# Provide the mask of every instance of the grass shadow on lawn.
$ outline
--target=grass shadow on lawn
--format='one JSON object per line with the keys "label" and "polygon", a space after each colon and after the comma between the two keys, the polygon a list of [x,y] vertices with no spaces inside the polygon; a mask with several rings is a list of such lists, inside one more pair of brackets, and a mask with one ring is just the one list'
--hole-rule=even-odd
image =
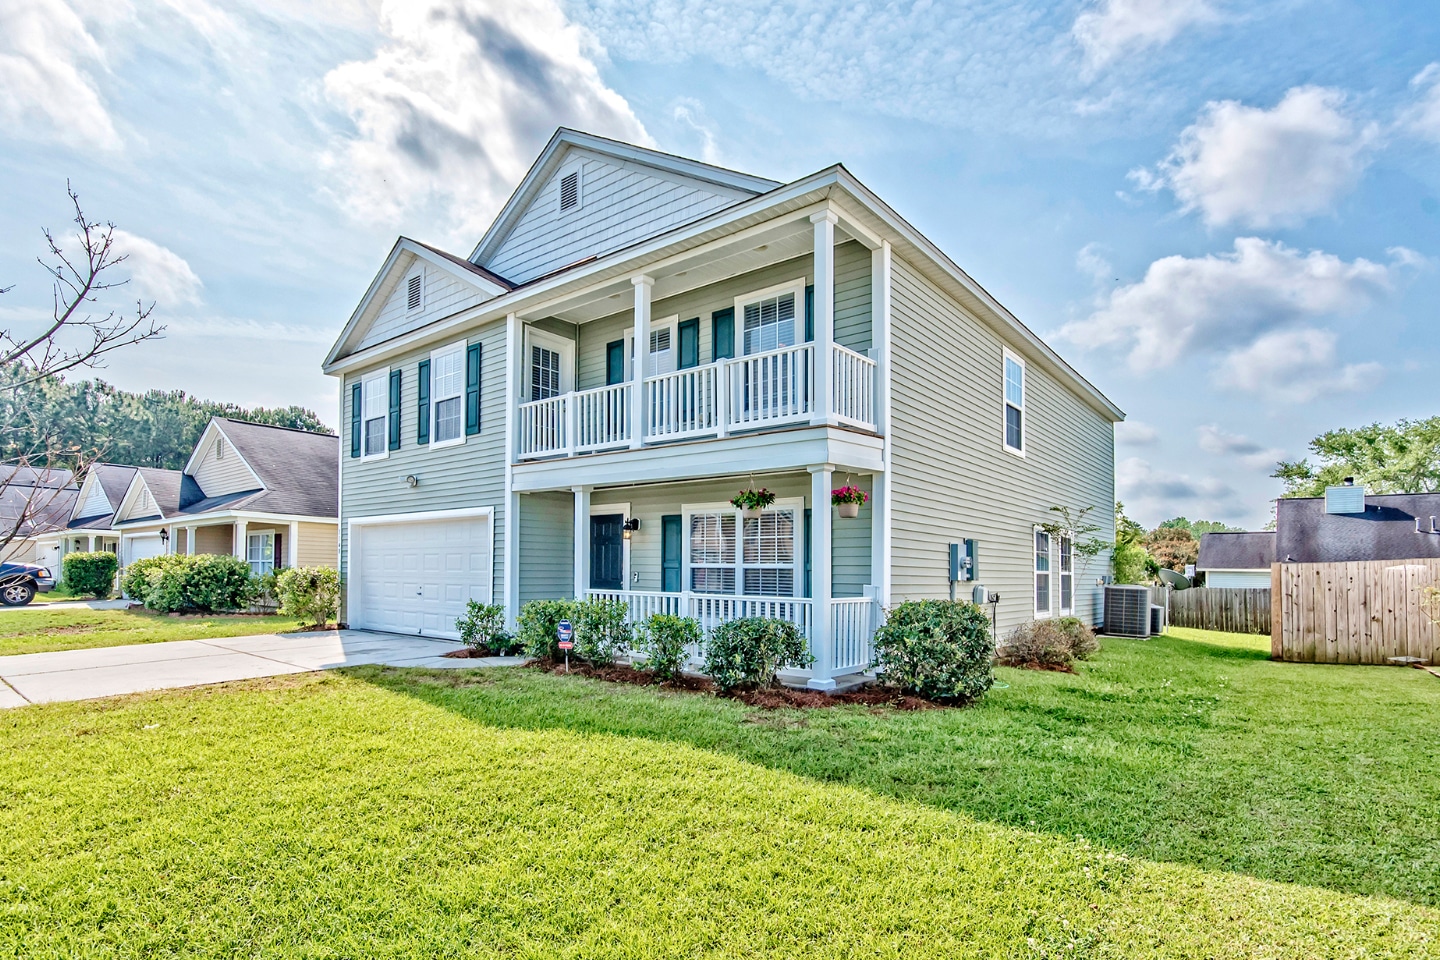
{"label": "grass shadow on lawn", "polygon": [[1107,641],[1101,654],[1073,675],[1000,670],[1007,684],[970,708],[907,713],[851,707],[806,711],[761,711],[719,698],[552,676],[529,670],[442,672],[355,667],[350,675],[489,725],[539,731],[554,729],[690,744],[822,782],[849,785],[886,798],[915,801],[1008,826],[1086,840],[1129,855],[1356,894],[1379,894],[1440,906],[1440,822],[1428,813],[1440,806],[1440,746],[1431,730],[1440,705],[1440,683],[1416,671],[1322,668],[1274,663],[1256,653],[1264,638],[1198,637]]}

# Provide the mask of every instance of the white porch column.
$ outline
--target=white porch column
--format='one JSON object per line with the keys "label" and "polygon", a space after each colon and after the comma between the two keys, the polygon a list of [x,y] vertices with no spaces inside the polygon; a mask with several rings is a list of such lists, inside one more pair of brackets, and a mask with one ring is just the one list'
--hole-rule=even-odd
{"label": "white porch column", "polygon": [[235,520],[233,530],[233,548],[232,555],[248,561],[247,542],[247,522],[243,520]]}
{"label": "white porch column", "polygon": [[634,324],[633,331],[634,357],[633,361],[634,375],[632,401],[634,405],[632,418],[631,450],[643,447],[647,418],[645,412],[644,382],[648,375],[651,309],[651,303],[654,280],[645,274],[631,278],[634,289]]}
{"label": "white porch column", "polygon": [[167,534],[165,541],[165,553],[170,554],[178,553],[178,542],[177,533],[178,527],[171,525],[165,528]]}
{"label": "white porch column", "polygon": [[89,534],[88,539],[87,552],[93,553],[95,549],[95,534]]}
{"label": "white porch column", "polygon": [[289,568],[295,568],[298,564],[299,521],[291,521],[289,525],[286,546],[285,566]]}
{"label": "white porch column", "polygon": [[523,349],[523,327],[519,317],[512,313],[507,316],[507,362],[505,372],[507,451],[505,466],[505,483],[506,499],[503,517],[502,564],[502,603],[506,612],[507,630],[518,630],[519,596],[519,524],[520,496],[513,489],[513,468],[518,447],[518,405],[521,401]]}
{"label": "white porch column", "polygon": [[875,403],[877,430],[883,437],[882,460],[885,472],[875,474],[872,509],[872,581],[881,608],[888,608],[892,601],[892,488],[890,482],[891,458],[890,375],[892,250],[888,241],[882,241],[879,247],[872,251],[872,356],[876,363]]}
{"label": "white porch column", "polygon": [[812,479],[811,500],[811,595],[812,605],[811,628],[811,652],[815,659],[808,685],[811,689],[830,690],[835,688],[832,653],[834,644],[831,621],[832,571],[833,561],[832,548],[833,508],[830,499],[833,482],[834,467],[831,463],[810,467]]}
{"label": "white porch column", "polygon": [[814,408],[811,423],[822,424],[829,422],[832,404],[831,370],[834,333],[834,229],[839,217],[832,211],[826,210],[811,216],[811,221],[814,226],[814,271],[813,312],[814,328]]}
{"label": "white porch column", "polygon": [[193,526],[189,526],[185,528],[186,530],[186,554],[193,555],[197,554],[196,545],[196,535],[197,527]]}
{"label": "white porch column", "polygon": [[574,496],[574,594],[576,599],[583,599],[588,591],[589,577],[589,523],[591,488],[587,486],[577,486],[572,488]]}

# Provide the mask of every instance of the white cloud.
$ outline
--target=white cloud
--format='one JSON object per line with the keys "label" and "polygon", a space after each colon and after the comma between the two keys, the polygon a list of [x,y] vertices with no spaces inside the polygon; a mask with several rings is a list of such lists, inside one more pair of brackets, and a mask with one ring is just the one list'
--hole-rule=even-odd
{"label": "white cloud", "polygon": [[1152,426],[1142,421],[1136,420],[1125,420],[1116,424],[1115,429],[1116,440],[1119,444],[1132,447],[1146,447],[1156,445],[1159,440],[1159,432]]}
{"label": "white cloud", "polygon": [[1198,445],[1202,451],[1219,456],[1236,457],[1245,465],[1252,468],[1267,467],[1272,466],[1284,456],[1284,451],[1278,448],[1268,448],[1246,436],[1227,432],[1216,425],[1201,425],[1198,429]]}
{"label": "white cloud", "polygon": [[131,279],[120,291],[147,302],[152,301],[163,307],[199,303],[203,284],[186,260],[169,249],[150,240],[117,228],[114,232],[114,249],[127,259],[114,269],[119,273],[127,273]]}
{"label": "white cloud", "polygon": [[1244,512],[1245,505],[1239,493],[1227,483],[1212,476],[1195,477],[1154,467],[1149,461],[1139,457],[1130,457],[1118,461],[1116,469],[1117,496],[1125,503],[1127,513],[1142,520],[1147,526],[1168,518],[1181,515],[1216,517],[1234,517]]}
{"label": "white cloud", "polygon": [[576,126],[595,133],[646,143],[649,138],[624,99],[604,84],[593,59],[601,53],[585,31],[568,20],[553,0],[521,4],[492,0],[386,0],[380,8],[380,28],[386,40],[372,59],[344,63],[325,75],[326,96],[352,118],[358,135],[340,138],[327,155],[348,210],[358,218],[392,224],[411,211],[427,213],[454,233],[473,239],[487,225],[557,125]]}
{"label": "white cloud", "polygon": [[694,131],[700,137],[701,159],[708,163],[717,164],[721,163],[721,157],[714,128],[708,119],[703,104],[697,99],[686,97],[678,100],[672,108],[672,119]]}
{"label": "white cloud", "polygon": [[1104,286],[1110,283],[1113,277],[1114,268],[1106,255],[1106,246],[1097,242],[1092,242],[1087,244],[1077,253],[1076,260],[1077,269],[1091,278],[1096,286]]}
{"label": "white cloud", "polygon": [[1418,93],[1415,102],[1401,112],[1401,126],[1411,134],[1440,143],[1440,62],[1430,64],[1410,81],[1410,87]]}
{"label": "white cloud", "polygon": [[1216,368],[1216,380],[1219,385],[1283,402],[1300,403],[1311,401],[1324,394],[1361,391],[1374,386],[1382,376],[1383,368],[1378,362],[1338,363],[1336,347],[1337,337],[1333,331],[1306,328],[1271,332],[1262,336],[1249,346],[1230,352]]}
{"label": "white cloud", "polygon": [[0,124],[6,132],[80,148],[115,150],[122,143],[100,93],[100,82],[106,71],[102,49],[79,14],[62,0],[37,0],[18,2],[0,3]]}
{"label": "white cloud", "polygon": [[1121,347],[1134,371],[1168,367],[1188,353],[1211,353],[1235,349],[1272,330],[1359,311],[1389,291],[1405,257],[1386,265],[1359,258],[1348,262],[1322,251],[1300,252],[1283,244],[1252,237],[1235,239],[1233,252],[1196,257],[1170,256],[1151,263],[1143,279],[1108,292],[1090,317],[1064,325],[1059,335],[1082,348]]}
{"label": "white cloud", "polygon": [[1122,54],[1167,44],[1186,28],[1219,20],[1217,12],[1207,0],[1100,0],[1097,4],[1079,14],[1072,27],[1072,34],[1084,50],[1088,67],[1093,69],[1103,66]]}
{"label": "white cloud", "polygon": [[1273,109],[1249,107],[1235,101],[1210,102],[1193,125],[1185,129],[1172,153],[1153,170],[1132,170],[1131,179],[1144,190],[1170,189],[1186,211],[1199,210],[1207,226],[1237,223],[1257,228],[1294,224],[1331,209],[1337,199],[1352,188],[1369,162],[1369,148],[1377,137],[1377,126],[1360,124],[1346,109],[1343,92],[1306,85],[1290,89]]}

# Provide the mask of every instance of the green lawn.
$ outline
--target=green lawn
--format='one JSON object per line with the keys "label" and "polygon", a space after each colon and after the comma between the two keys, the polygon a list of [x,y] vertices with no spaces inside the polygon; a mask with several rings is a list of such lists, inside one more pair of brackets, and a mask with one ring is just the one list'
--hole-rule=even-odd
{"label": "green lawn", "polygon": [[87,608],[52,610],[38,609],[0,611],[0,656],[18,654],[193,639],[231,637],[297,630],[301,626],[296,619],[278,616],[239,616],[171,617],[142,610],[91,610]]}
{"label": "green lawn", "polygon": [[852,708],[765,713],[731,702],[516,670],[434,672],[370,669],[0,713],[0,956],[623,957],[1411,957],[1440,955],[1440,839],[1437,835],[1440,681],[1417,670],[1270,664],[1262,640],[1187,633],[1185,639],[1113,641],[1075,676],[1001,670],[1002,688],[969,710],[899,713]]}

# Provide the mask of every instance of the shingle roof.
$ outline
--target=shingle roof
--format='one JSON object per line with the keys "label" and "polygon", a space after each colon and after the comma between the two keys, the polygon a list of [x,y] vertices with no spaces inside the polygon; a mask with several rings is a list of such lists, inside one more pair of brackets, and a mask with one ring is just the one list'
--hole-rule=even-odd
{"label": "shingle roof", "polygon": [[133,466],[107,463],[95,463],[89,468],[89,472],[101,486],[102,491],[113,507],[118,507],[137,469]]}
{"label": "shingle roof", "polygon": [[1254,532],[1220,532],[1206,533],[1201,536],[1196,571],[1269,569],[1274,562],[1276,535],[1273,531]]}
{"label": "shingle roof", "polygon": [[63,469],[41,469],[19,466],[0,468],[0,531],[7,535],[13,531],[18,537],[27,537],[63,529],[74,506],[78,491],[71,471]]}
{"label": "shingle roof", "polygon": [[1280,562],[1338,562],[1368,560],[1402,560],[1440,557],[1440,535],[1416,531],[1416,517],[1420,518],[1422,531],[1429,531],[1430,516],[1440,516],[1440,493],[1418,494],[1371,495],[1365,498],[1366,510],[1364,514],[1326,514],[1324,498],[1298,498],[1277,500],[1277,535],[1275,553]]}
{"label": "shingle roof", "polygon": [[265,490],[211,499],[228,502],[209,504],[199,498],[184,507],[186,513],[219,509],[242,509],[260,512],[338,518],[339,440],[337,436],[258,424],[228,418],[220,420],[220,426],[235,448],[261,479]]}
{"label": "shingle roof", "polygon": [[147,519],[168,518],[178,515],[185,506],[203,498],[203,493],[192,478],[178,470],[146,467],[140,467],[136,470],[150,492],[161,512],[155,516],[134,517],[124,522],[134,522]]}
{"label": "shingle roof", "polygon": [[506,290],[513,290],[516,285],[484,267],[426,243],[410,238],[404,238],[452,262],[458,266],[499,286]]}

